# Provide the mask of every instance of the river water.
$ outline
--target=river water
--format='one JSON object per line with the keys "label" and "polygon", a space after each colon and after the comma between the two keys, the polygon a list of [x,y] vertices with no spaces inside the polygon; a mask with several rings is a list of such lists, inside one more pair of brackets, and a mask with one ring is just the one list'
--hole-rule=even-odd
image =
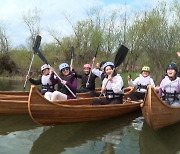
{"label": "river water", "polygon": [[[65,124],[60,125],[51,127],[44,127],[33,122],[28,115],[16,115],[0,116],[0,154],[69,154],[136,154],[180,154],[180,124],[178,124],[161,129],[157,131],[154,131],[145,123],[140,111],[138,111],[133,113],[116,118],[111,119],[92,122],[75,123]],[[23,90],[23,82],[19,81],[8,81],[0,80],[0,90]],[[27,90],[29,89],[29,85],[27,85]]]}

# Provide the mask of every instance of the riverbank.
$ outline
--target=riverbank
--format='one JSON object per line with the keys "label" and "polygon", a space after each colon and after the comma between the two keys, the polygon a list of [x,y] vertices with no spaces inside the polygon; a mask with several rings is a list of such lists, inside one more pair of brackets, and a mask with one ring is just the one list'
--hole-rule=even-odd
{"label": "riverbank", "polygon": [[14,76],[2,76],[1,75],[0,80],[19,80],[20,81],[25,80],[25,77],[20,76],[16,76],[12,75]]}

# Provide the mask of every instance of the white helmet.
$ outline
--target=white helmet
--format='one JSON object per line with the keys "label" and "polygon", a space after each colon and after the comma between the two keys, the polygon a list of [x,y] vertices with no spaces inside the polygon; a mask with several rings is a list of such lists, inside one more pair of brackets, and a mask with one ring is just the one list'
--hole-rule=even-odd
{"label": "white helmet", "polygon": [[47,64],[45,64],[41,66],[41,71],[45,70],[46,69],[50,69],[50,66]]}

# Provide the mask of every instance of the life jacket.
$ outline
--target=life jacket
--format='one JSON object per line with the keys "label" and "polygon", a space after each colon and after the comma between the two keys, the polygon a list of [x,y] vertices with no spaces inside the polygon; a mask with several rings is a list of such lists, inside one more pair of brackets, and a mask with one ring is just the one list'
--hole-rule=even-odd
{"label": "life jacket", "polygon": [[[76,74],[74,72],[70,72],[70,74],[66,76],[60,76],[61,79],[71,83],[73,82],[74,78],[76,78]],[[71,94],[67,88],[66,89],[65,85],[62,84],[60,80],[58,80],[58,91],[59,91],[67,95],[67,94]],[[75,95],[76,93],[77,92],[72,90],[72,91]]]}
{"label": "life jacket", "polygon": [[167,83],[163,85],[165,86],[160,88],[162,89],[162,99],[165,100],[170,101],[174,101],[179,100],[178,96],[180,93],[180,88],[179,90],[180,86],[179,88],[180,84],[180,80],[179,82],[180,78],[178,76],[175,80],[171,81],[168,76],[165,76],[165,78],[163,80],[164,83]]}
{"label": "life jacket", "polygon": [[[87,75],[88,74],[83,73],[82,76],[82,86],[80,87],[82,87],[89,90],[95,90],[95,79],[97,76],[92,73]],[[89,77],[88,85],[86,87],[86,84]],[[90,78],[89,76],[90,74]]]}
{"label": "life jacket", "polygon": [[163,94],[162,99],[166,101],[175,101],[179,100],[178,95],[180,94],[175,91],[173,93],[169,93],[164,90],[163,92],[162,90]]}
{"label": "life jacket", "polygon": [[106,94],[104,95],[106,95],[106,99],[113,99],[122,98],[124,94],[119,94],[118,92],[118,94],[113,92],[113,90],[106,90]]}
{"label": "life jacket", "polygon": [[150,76],[144,77],[140,74],[138,82],[136,89],[137,92],[146,92],[147,86],[150,85],[150,78],[151,80]]}
{"label": "life jacket", "polygon": [[53,92],[55,89],[54,85],[52,84],[49,78],[50,78],[50,74],[48,75],[42,75],[41,80],[42,86],[41,93],[44,94],[46,93],[44,92],[50,91],[48,92]]}

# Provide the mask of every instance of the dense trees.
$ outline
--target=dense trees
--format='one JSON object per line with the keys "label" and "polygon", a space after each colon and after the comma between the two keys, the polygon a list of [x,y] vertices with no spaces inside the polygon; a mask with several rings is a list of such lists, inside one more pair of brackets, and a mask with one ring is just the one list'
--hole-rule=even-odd
{"label": "dense trees", "polygon": [[[75,54],[74,67],[81,66],[85,63],[90,63],[97,50],[97,61],[106,60],[113,60],[114,52],[115,54],[118,48],[121,44],[126,45],[130,50],[129,54],[124,62],[120,67],[123,72],[131,71],[138,72],[143,65],[149,65],[152,69],[152,74],[158,78],[164,72],[165,66],[169,61],[176,61],[179,66],[178,58],[176,55],[176,51],[180,50],[180,15],[179,11],[180,7],[180,1],[174,0],[169,6],[164,2],[160,2],[156,7],[149,11],[145,11],[140,13],[128,14],[128,12],[114,11],[108,14],[99,9],[89,10],[87,13],[87,19],[80,21],[78,21],[74,26],[66,16],[66,18],[73,29],[73,34],[65,37],[60,37],[54,29],[48,30],[50,36],[55,40],[51,43],[41,45],[41,50],[53,66],[57,67],[59,63],[65,61],[70,62],[70,47],[75,46]],[[37,9],[31,13],[23,14],[23,20],[28,28],[30,35],[29,40],[33,40],[37,34],[41,34],[40,15]],[[21,70],[28,67],[32,53],[28,48],[26,49],[14,49],[11,53],[11,58],[21,71],[21,74],[26,73]],[[2,39],[1,29],[0,31],[1,51],[9,51],[9,45],[6,37]],[[34,63],[34,70],[38,71],[41,64],[42,64],[37,57]],[[18,60],[19,57],[15,56],[21,51],[23,54],[24,60]]]}

